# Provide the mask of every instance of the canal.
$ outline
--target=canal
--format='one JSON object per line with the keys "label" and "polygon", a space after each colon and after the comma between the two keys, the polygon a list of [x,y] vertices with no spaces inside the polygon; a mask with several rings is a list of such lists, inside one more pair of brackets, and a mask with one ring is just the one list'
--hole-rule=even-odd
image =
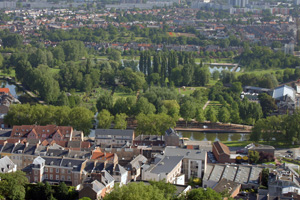
{"label": "canal", "polygon": [[2,79],[0,79],[0,87],[3,88],[9,88],[11,95],[19,100],[22,104],[25,103],[35,104],[36,102],[21,89],[19,88],[15,85],[11,83],[6,80]]}
{"label": "canal", "polygon": [[191,140],[198,141],[245,141],[249,140],[250,134],[244,133],[213,133],[195,132],[190,132],[178,131],[180,137],[187,138]]}

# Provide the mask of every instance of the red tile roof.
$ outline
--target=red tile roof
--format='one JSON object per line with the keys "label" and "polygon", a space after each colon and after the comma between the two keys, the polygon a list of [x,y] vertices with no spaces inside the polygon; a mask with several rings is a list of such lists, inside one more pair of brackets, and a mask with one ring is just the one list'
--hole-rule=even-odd
{"label": "red tile roof", "polygon": [[6,94],[10,93],[10,92],[9,88],[0,88],[0,93],[6,93]]}
{"label": "red tile roof", "polygon": [[219,155],[224,154],[230,155],[230,151],[228,147],[224,144],[218,141],[216,142],[213,143],[213,144],[218,152]]}

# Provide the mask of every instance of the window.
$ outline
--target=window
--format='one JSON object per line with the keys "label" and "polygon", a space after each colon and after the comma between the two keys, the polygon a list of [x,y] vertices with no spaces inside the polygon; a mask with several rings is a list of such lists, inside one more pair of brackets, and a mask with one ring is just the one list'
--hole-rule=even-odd
{"label": "window", "polygon": [[38,171],[35,170],[34,173],[36,176],[38,173]]}
{"label": "window", "polygon": [[45,171],[46,172],[48,172],[48,168],[46,166]]}
{"label": "window", "polygon": [[38,177],[35,176],[34,179],[35,182],[38,182]]}
{"label": "window", "polygon": [[71,180],[71,176],[67,176],[67,180],[70,181]]}
{"label": "window", "polygon": [[53,180],[53,176],[54,175],[50,174],[50,180]]}
{"label": "window", "polygon": [[59,180],[59,175],[56,175],[56,180]]}
{"label": "window", "polygon": [[61,173],[65,173],[65,170],[63,169],[61,169]]}
{"label": "window", "polygon": [[75,179],[78,179],[78,175],[76,173],[74,176]]}
{"label": "window", "polygon": [[59,169],[57,167],[56,169],[56,173],[59,173]]}
{"label": "window", "polygon": [[62,175],[61,178],[62,181],[66,180],[65,179],[64,175]]}
{"label": "window", "polygon": [[53,168],[50,168],[50,172],[52,173],[53,172]]}
{"label": "window", "polygon": [[68,174],[72,173],[71,172],[71,170],[68,170]]}
{"label": "window", "polygon": [[48,179],[48,174],[45,174],[45,179]]}

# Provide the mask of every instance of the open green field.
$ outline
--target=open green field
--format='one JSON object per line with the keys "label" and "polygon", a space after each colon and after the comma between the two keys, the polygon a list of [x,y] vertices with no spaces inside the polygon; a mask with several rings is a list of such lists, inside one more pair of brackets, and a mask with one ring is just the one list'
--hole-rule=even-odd
{"label": "open green field", "polygon": [[268,69],[264,70],[258,70],[250,71],[236,72],[237,76],[239,76],[243,74],[248,74],[246,73],[251,74],[260,75],[268,73],[275,73],[277,71],[284,71],[284,69]]}
{"label": "open green field", "polygon": [[206,108],[205,110],[210,109],[208,108],[213,108],[217,113],[215,114],[218,114],[219,111],[222,106],[222,104],[218,101],[210,101],[210,102]]}
{"label": "open green field", "polygon": [[179,93],[177,94],[186,95],[191,95],[194,91],[198,89],[204,88],[206,87],[185,87],[185,88],[184,90],[181,86],[180,88],[178,88],[175,90]]}
{"label": "open green field", "polygon": [[10,73],[4,73],[3,70],[0,70],[0,76],[4,76],[15,77],[16,76],[15,71],[13,68],[11,71],[10,69]]}
{"label": "open green field", "polygon": [[[300,146],[298,145],[293,145],[280,142],[270,141],[271,142],[262,141],[257,142],[260,144],[275,146],[273,147],[278,148],[297,148]],[[253,143],[253,141],[224,141],[221,143],[223,143],[230,147],[243,147],[251,143]]]}

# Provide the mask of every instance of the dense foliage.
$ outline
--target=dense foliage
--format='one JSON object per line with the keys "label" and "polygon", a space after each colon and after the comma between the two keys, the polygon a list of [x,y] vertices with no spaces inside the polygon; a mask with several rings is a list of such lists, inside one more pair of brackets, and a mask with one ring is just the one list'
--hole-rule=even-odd
{"label": "dense foliage", "polygon": [[252,130],[251,137],[249,138],[253,141],[261,141],[259,140],[269,141],[284,142],[288,144],[295,144],[295,143],[299,144],[300,140],[300,127],[299,123],[300,117],[300,112],[296,111],[293,115],[272,116],[258,120],[254,126]]}
{"label": "dense foliage", "polygon": [[5,118],[5,123],[11,126],[16,125],[30,125],[34,124],[41,125],[55,124],[59,126],[72,126],[74,129],[79,130],[84,132],[84,134],[89,134],[90,130],[92,127],[93,117],[93,113],[89,110],[83,107],[70,108],[66,106],[45,106],[37,104],[36,105],[22,104],[15,105],[11,105],[9,110]]}

